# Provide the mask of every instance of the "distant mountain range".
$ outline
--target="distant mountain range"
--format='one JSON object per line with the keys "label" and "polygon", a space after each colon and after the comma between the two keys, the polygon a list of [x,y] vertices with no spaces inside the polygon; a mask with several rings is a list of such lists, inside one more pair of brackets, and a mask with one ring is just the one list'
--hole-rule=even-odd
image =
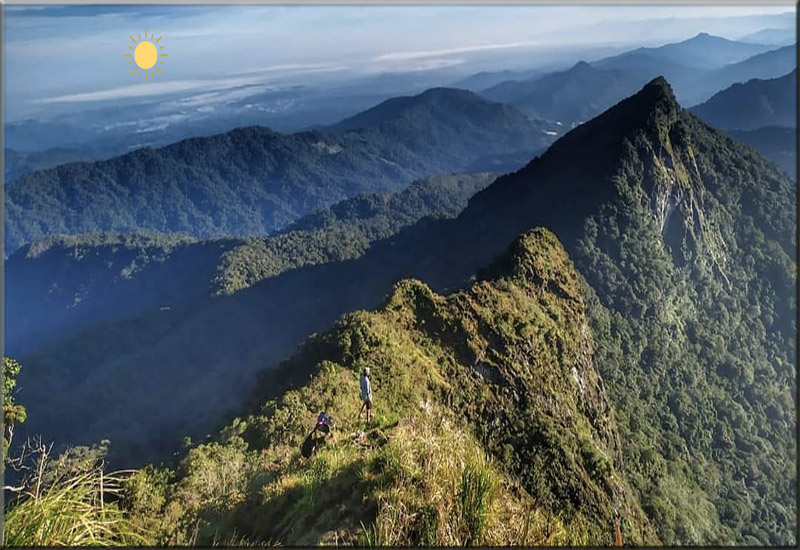
{"label": "distant mountain range", "polygon": [[688,40],[655,48],[642,48],[590,63],[580,62],[569,69],[522,80],[511,80],[497,84],[480,92],[483,97],[516,105],[532,115],[546,120],[559,121],[568,126],[573,126],[592,118],[624,97],[633,93],[645,83],[659,74],[665,75],[674,85],[678,99],[689,105],[708,98],[713,94],[735,82],[744,81],[763,75],[768,78],[785,74],[795,67],[793,46],[770,51],[771,46],[738,42],[702,33]]}
{"label": "distant mountain range", "polygon": [[128,109],[120,110],[114,99],[85,102],[55,102],[41,113],[13,120],[8,116],[4,124],[5,135],[4,147],[26,153],[50,149],[70,149],[85,154],[80,160],[111,158],[141,147],[159,147],[191,137],[216,135],[240,127],[257,125],[269,127],[283,133],[292,133],[331,124],[391,97],[399,95],[411,95],[452,80],[450,73],[433,70],[421,72],[367,75],[337,84],[317,79],[283,80],[244,84],[233,82],[228,78],[209,79],[203,89],[165,91],[157,95],[127,98]]}
{"label": "distant mountain range", "polygon": [[401,190],[413,180],[432,174],[459,171],[506,171],[516,169],[530,157],[543,150],[556,138],[548,125],[531,120],[517,108],[492,102],[464,90],[435,89],[416,96],[388,101],[337,126],[332,132],[312,131],[286,135],[261,127],[242,128],[213,137],[188,139],[159,149],[146,148],[104,161],[68,164],[27,175],[5,186],[5,250],[7,255],[22,245],[49,234],[77,234],[86,232],[142,230],[182,232],[201,238],[228,235],[263,235],[280,229],[310,211],[359,194]]}
{"label": "distant mountain range", "polygon": [[[83,443],[109,437],[117,459],[129,463],[162,457],[178,445],[175,433],[202,438],[252,390],[256,373],[279,363],[312,333],[324,330],[344,313],[386,303],[388,315],[403,315],[399,332],[386,323],[331,333],[331,342],[302,348],[311,354],[295,360],[337,367],[373,353],[389,362],[403,348],[392,338],[407,331],[423,334],[419,364],[451,365],[442,345],[476,357],[470,376],[492,377],[491,361],[540,364],[536,349],[552,349],[560,364],[596,364],[617,419],[622,472],[664,544],[791,544],[795,535],[794,476],[794,384],[796,357],[796,184],[753,150],[720,133],[680,107],[668,83],[660,77],[590,121],[574,129],[521,169],[499,178],[472,198],[456,219],[422,220],[372,244],[359,258],[284,271],[236,293],[139,313],[115,322],[97,324],[21,358],[28,372],[20,378],[19,401],[31,403],[27,428],[58,440]],[[597,464],[588,450],[563,451],[574,439],[555,436],[568,426],[547,421],[548,430],[529,432],[558,458],[562,495],[578,494],[569,487],[595,487],[587,477],[574,481],[581,464]],[[517,238],[537,225],[550,228],[580,273],[580,295],[586,306],[586,323],[580,320],[578,301],[570,299],[578,287],[562,285],[567,273],[558,246],[520,246],[520,254],[502,255]],[[386,302],[397,280],[416,277],[443,295],[476,285],[477,293],[460,305],[409,284],[407,298]],[[517,273],[549,307],[538,310],[512,282],[492,282],[499,273]],[[257,386],[259,404],[276,397],[268,369]],[[520,448],[489,444],[495,456],[513,465]],[[605,518],[607,489],[598,491],[593,513]],[[575,334],[592,334],[585,346],[552,346],[553,341],[580,342]],[[538,395],[511,385],[500,394]],[[546,327],[527,331],[517,316]],[[471,312],[500,311],[506,315],[476,318]],[[564,410],[540,404],[532,400],[533,411]],[[564,372],[580,385],[581,371]],[[457,335],[486,334],[472,341]]]}
{"label": "distant mountain range", "polygon": [[12,181],[23,175],[62,164],[92,160],[87,152],[81,152],[69,149],[49,149],[41,151],[23,152],[4,148],[3,167],[5,183]]}
{"label": "distant mountain range", "polygon": [[777,46],[782,46],[791,44],[797,41],[797,35],[795,26],[788,28],[768,28],[752,33],[738,39],[743,42],[748,42],[760,44],[767,44]]}
{"label": "distant mountain range", "polygon": [[738,83],[720,92],[704,103],[692,108],[692,112],[710,124],[725,131],[734,138],[755,148],[763,155],[786,171],[796,181],[797,142],[796,131],[797,103],[797,69],[779,78],[767,80],[754,79],[744,83]]}
{"label": "distant mountain range", "polygon": [[[158,147],[189,137],[216,135],[237,127],[264,125],[282,132],[321,128],[390,97],[417,93],[421,90],[445,84],[478,92],[503,83],[523,84],[520,90],[501,100],[516,103],[515,96],[522,98],[518,105],[532,112],[548,112],[549,96],[559,91],[545,86],[542,106],[525,90],[525,84],[537,78],[562,72],[580,56],[578,51],[553,50],[545,58],[532,61],[532,69],[485,71],[463,78],[454,78],[449,70],[436,70],[411,73],[371,75],[331,87],[293,86],[262,87],[250,85],[217,90],[213,96],[213,111],[192,107],[178,93],[159,101],[143,100],[136,105],[136,118],[123,114],[111,103],[100,103],[91,112],[67,111],[57,117],[14,121],[5,125],[7,154],[16,158],[6,165],[6,182],[37,169],[49,168],[69,161],[105,159],[143,147]],[[557,110],[576,111],[581,118],[561,121],[567,126],[587,120],[623,97],[634,92],[657,74],[664,74],[672,83],[681,102],[690,106],[703,101],[726,86],[754,78],[773,78],[791,71],[796,65],[793,46],[758,59],[757,53],[784,45],[773,40],[756,41],[752,39],[732,41],[702,33],[688,40],[655,48],[641,48],[592,62],[596,68],[610,70],[593,89],[600,98],[614,96],[611,103],[590,96],[585,98],[571,90],[583,81],[564,82],[564,97],[575,96],[577,103],[569,107],[561,100]],[[585,54],[589,62],[606,53],[620,49],[599,47]],[[748,66],[747,56],[754,58],[754,66]],[[514,155],[507,160],[519,161],[522,156]],[[592,104],[593,108],[580,108]]]}
{"label": "distant mountain range", "polygon": [[653,65],[678,66],[703,70],[742,61],[754,55],[765,52],[771,48],[767,45],[730,40],[703,32],[691,38],[677,43],[672,43],[657,47],[642,47],[620,55],[606,58],[597,62],[598,67],[609,68],[623,68],[636,67],[641,69],[648,68],[652,69]]}
{"label": "distant mountain range", "polygon": [[707,101],[692,108],[692,112],[715,127],[728,130],[751,130],[766,126],[795,127],[797,118],[797,68],[791,72],[779,78],[767,80],[755,79],[742,83],[738,83],[716,94]]}
{"label": "distant mountain range", "polygon": [[796,43],[756,55],[743,61],[719,68],[705,75],[701,75],[698,80],[698,92],[688,98],[687,103],[693,105],[706,100],[715,93],[728,87],[738,82],[743,83],[753,79],[770,79],[777,78],[797,69]]}
{"label": "distant mountain range", "polygon": [[534,78],[541,75],[546,71],[539,69],[533,69],[529,70],[483,71],[462,79],[455,81],[452,85],[453,87],[477,92],[504,82],[514,80],[526,80]]}
{"label": "distant mountain range", "polygon": [[612,69],[601,69],[585,62],[580,62],[566,71],[548,74],[528,81],[516,81],[504,82],[482,92],[483,96],[493,100],[511,103],[523,109],[532,116],[560,122],[573,126],[591,118],[647,82],[648,78],[643,75],[633,75],[622,70]]}

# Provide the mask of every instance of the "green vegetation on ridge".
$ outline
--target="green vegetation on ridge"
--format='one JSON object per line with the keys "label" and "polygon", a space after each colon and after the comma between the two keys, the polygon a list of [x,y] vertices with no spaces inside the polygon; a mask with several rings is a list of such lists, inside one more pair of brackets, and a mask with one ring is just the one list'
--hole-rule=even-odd
{"label": "green vegetation on ridge", "polygon": [[[611,544],[615,522],[620,521],[628,543],[645,543],[657,541],[620,469],[622,461],[613,413],[592,360],[593,342],[584,313],[579,279],[555,236],[540,229],[523,236],[470,289],[443,298],[416,280],[401,281],[380,311],[348,314],[328,332],[311,337],[296,355],[275,370],[266,371],[255,396],[272,395],[255,414],[234,420],[212,441],[191,448],[173,473],[147,469],[131,487],[130,509],[139,514],[159,543],[200,544],[233,540],[287,544],[360,543],[402,545],[437,544]],[[309,460],[299,458],[299,447],[320,409],[328,412],[337,424],[333,439]],[[376,426],[359,436],[356,417],[359,406],[358,374],[366,365],[371,367],[377,415]]]}
{"label": "green vegetation on ridge", "polygon": [[140,311],[194,301],[210,295],[226,295],[249,287],[261,280],[310,265],[358,258],[375,241],[386,238],[427,216],[454,217],[466,206],[469,197],[490,183],[496,176],[490,173],[437,175],[416,181],[400,192],[360,196],[308,214],[281,232],[270,237],[228,238],[199,242],[188,236],[140,232],[133,234],[93,234],[45,237],[19,250],[5,263],[5,275],[8,286],[15,290],[6,297],[6,314],[17,321],[6,328],[5,346],[16,354],[30,352],[45,345],[48,341],[76,331],[85,326],[104,322]]}
{"label": "green vegetation on ridge", "polygon": [[796,182],[797,180],[797,128],[777,127],[770,126],[747,131],[727,131],[729,135],[738,141],[754,148],[762,155],[777,165]]}
{"label": "green vegetation on ridge", "polygon": [[215,294],[229,294],[251,286],[260,280],[277,275],[290,269],[357,258],[363,254],[373,242],[392,236],[404,227],[410,226],[427,216],[454,217],[465,207],[469,198],[476,192],[486,187],[496,176],[488,173],[431,176],[415,182],[401,192],[366,195],[343,201],[329,208],[313,212],[294,223],[279,233],[268,238],[252,238],[222,254],[212,284]]}
{"label": "green vegetation on ridge", "polygon": [[[707,126],[678,105],[667,82],[658,78],[637,94],[559,140],[547,153],[519,172],[501,178],[473,200],[456,222],[461,246],[448,243],[452,250],[473,252],[475,263],[535,220],[558,234],[587,283],[588,314],[597,344],[597,363],[617,412],[626,474],[665,544],[796,544],[796,535],[796,277],[796,186],[778,169],[755,152]],[[477,235],[468,229],[479,222],[494,229]],[[559,208],[559,197],[571,197]],[[579,150],[582,162],[573,162]]]}
{"label": "green vegetation on ridge", "polygon": [[10,446],[13,440],[14,426],[25,421],[27,414],[25,407],[15,401],[14,390],[17,384],[17,378],[21,369],[20,365],[16,360],[3,356],[3,448],[2,453],[3,463],[2,468],[5,469],[5,460],[8,454]]}
{"label": "green vegetation on ridge", "polygon": [[[424,338],[449,345],[458,365],[470,350],[458,319],[477,319],[467,291],[439,297],[470,286],[470,277],[534,225],[548,227],[563,243],[585,283],[581,287],[594,348],[593,362],[602,376],[618,433],[621,466],[614,466],[663,542],[670,544],[796,544],[796,347],[796,185],[754,150],[738,144],[679,107],[667,82],[657,78],[635,95],[566,135],[523,169],[500,178],[473,198],[457,219],[419,223],[375,244],[357,260],[303,268],[270,278],[232,296],[169,315],[145,315],[88,331],[29,360],[41,372],[95,370],[79,387],[56,397],[62,404],[92,402],[103,388],[125,387],[129,393],[101,405],[106,414],[94,423],[95,434],[117,429],[122,414],[133,414],[142,425],[125,425],[129,454],[154,447],[145,437],[153,431],[204,434],[221,402],[236,403],[242,395],[226,395],[251,385],[253,372],[285,357],[312,332],[319,332],[347,311],[375,307],[398,279],[413,277],[426,284],[405,284],[414,291],[414,317],[425,320]],[[599,526],[606,523],[603,492],[595,490],[607,468],[602,460],[570,461],[576,454],[554,436],[545,439],[566,451],[549,456],[563,475],[531,494],[569,494],[575,486],[591,488],[581,495]],[[336,343],[315,337],[294,360],[297,389],[305,386],[316,365],[328,360],[344,368],[354,389],[357,368]],[[526,309],[524,323],[508,312],[494,323],[490,349],[505,349],[514,361],[488,359],[489,369],[472,362],[487,380],[526,355],[504,344],[517,329],[542,320]],[[248,524],[215,509],[199,512],[208,519],[207,540]],[[283,395],[280,377],[266,375],[258,398]],[[582,338],[553,330],[556,348],[568,353]],[[371,330],[351,330],[346,340],[371,351]],[[513,471],[496,442],[475,437],[489,447],[505,472]],[[240,436],[254,457],[269,442],[257,443],[245,429]],[[319,478],[300,468],[299,495]],[[155,410],[139,408],[142,395],[163,397]],[[573,359],[538,350],[561,369]],[[365,524],[370,538],[395,531],[379,525]],[[176,514],[191,523],[198,517],[178,502]],[[505,402],[500,399],[471,399],[464,408]],[[258,533],[255,539],[294,540],[282,534]],[[523,437],[524,431],[496,430],[499,437]],[[544,428],[548,422],[532,414],[523,420]],[[300,424],[306,425],[318,410],[305,409]],[[128,389],[143,381],[149,384],[139,395]],[[601,477],[583,474],[591,462]],[[560,324],[571,318],[548,310]],[[572,429],[581,429],[574,409]],[[272,417],[270,406],[258,416]],[[497,415],[500,423],[514,419]]]}
{"label": "green vegetation on ridge", "polygon": [[554,139],[516,108],[488,101],[462,90],[440,89],[415,96],[401,110],[390,113],[380,125],[340,133],[316,130],[287,135],[254,125],[214,136],[188,139],[158,149],[144,148],[103,161],[66,164],[23,176],[5,186],[4,234],[6,254],[45,235],[146,230],[186,233],[198,238],[265,235],[283,228],[307,213],[362,194],[400,190],[419,177],[456,171],[505,171],[517,168],[535,153],[546,148]]}

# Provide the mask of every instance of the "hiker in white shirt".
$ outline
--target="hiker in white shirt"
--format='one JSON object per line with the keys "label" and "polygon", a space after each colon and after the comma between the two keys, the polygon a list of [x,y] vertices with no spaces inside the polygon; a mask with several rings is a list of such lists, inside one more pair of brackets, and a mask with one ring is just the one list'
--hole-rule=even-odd
{"label": "hiker in white shirt", "polygon": [[371,411],[372,407],[372,391],[369,376],[370,371],[369,367],[365,367],[364,372],[361,374],[360,379],[362,406],[359,412],[358,418],[360,419],[364,411],[366,410],[367,426],[370,424],[372,415]]}

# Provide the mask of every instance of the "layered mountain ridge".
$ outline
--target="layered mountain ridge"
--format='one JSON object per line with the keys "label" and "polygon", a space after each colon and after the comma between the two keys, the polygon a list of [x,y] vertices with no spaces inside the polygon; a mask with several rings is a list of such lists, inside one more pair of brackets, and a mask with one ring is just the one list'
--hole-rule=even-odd
{"label": "layered mountain ridge", "polygon": [[[514,107],[490,102],[467,91],[440,89],[437,93],[414,96],[381,127],[355,129],[344,133],[312,131],[286,135],[261,127],[249,127],[206,138],[192,138],[158,149],[145,148],[101,162],[67,164],[26,175],[5,186],[5,255],[44,235],[108,231],[146,230],[186,233],[199,238],[262,235],[281,229],[306,213],[361,194],[402,190],[413,180],[434,174],[464,171],[507,171],[547,146],[554,138]],[[441,96],[454,97],[449,111]],[[438,116],[430,117],[432,103]]]}
{"label": "layered mountain ridge", "polygon": [[682,104],[691,105],[707,100],[717,92],[737,82],[744,82],[754,78],[775,78],[797,68],[793,45],[773,50],[768,46],[732,41],[702,33],[685,41],[654,48],[641,48],[592,62],[580,61],[570,68],[525,79],[512,79],[487,88],[480,92],[483,97],[516,105],[531,115],[545,120],[562,122],[566,127],[573,127],[592,118],[629,95],[633,94],[645,84],[659,75],[668,78]]}
{"label": "layered mountain ridge", "polygon": [[401,192],[363,195],[308,214],[272,237],[228,238],[200,241],[188,236],[151,233],[121,234],[109,233],[45,237],[17,250],[5,263],[5,279],[14,292],[6,296],[5,314],[16,321],[5,328],[6,353],[14,356],[31,353],[52,341],[74,334],[87,326],[111,321],[152,309],[164,310],[178,304],[201,300],[209,296],[230,294],[288,270],[359,257],[374,241],[387,237],[427,216],[454,217],[465,207],[469,197],[495,179],[492,173],[439,175],[416,181]]}
{"label": "layered mountain ridge", "polygon": [[[192,536],[180,525],[192,525],[200,544],[238,536],[248,541],[270,541],[288,544],[360,543],[399,545],[613,543],[614,526],[621,523],[627,543],[650,544],[658,541],[621,470],[623,458],[612,410],[592,358],[594,343],[586,320],[579,277],[554,235],[539,228],[520,237],[469,289],[442,297],[418,280],[400,280],[378,311],[347,314],[328,331],[310,338],[293,357],[268,374],[255,394],[263,404],[257,413],[235,419],[210,441],[190,449],[165,491],[166,497],[148,520],[165,542],[181,544]],[[336,434],[309,463],[290,459],[319,408],[336,420]],[[366,366],[371,367],[378,427],[349,436],[357,426],[357,375]],[[205,478],[226,475],[226,460],[241,466],[224,491],[193,502],[185,489],[197,483],[199,470]],[[473,512],[467,493],[476,491]],[[289,386],[276,395],[276,386]],[[261,483],[258,493],[250,488]]]}
{"label": "layered mountain ridge", "polygon": [[779,78],[766,80],[754,79],[744,83],[738,83],[720,92],[707,101],[692,108],[692,112],[715,127],[728,130],[752,130],[762,127],[772,126],[795,127],[797,118],[797,69]]}
{"label": "layered mountain ridge", "polygon": [[[259,370],[279,362],[311,333],[322,331],[347,311],[379,306],[398,280],[412,277],[422,280],[436,293],[452,293],[471,286],[471,278],[531,227],[544,226],[554,233],[575,264],[595,346],[592,355],[616,414],[624,473],[641,508],[665,544],[794,543],[796,499],[794,464],[796,329],[796,189],[784,174],[755,151],[718,132],[679,106],[667,81],[658,77],[596,118],[575,128],[520,170],[502,177],[473,197],[456,220],[424,220],[374,244],[359,259],[307,267],[264,280],[239,293],[169,312],[158,312],[91,329],[25,359],[43,387],[61,369],[76,369],[81,379],[49,405],[62,416],[37,420],[79,442],[104,437],[121,440],[120,456],[152,457],[152,450],[170,445],[154,433],[206,434],[212,419],[235,407]],[[102,394],[104,415],[91,423],[69,424],[62,418],[70,403],[82,403]],[[502,325],[505,337],[518,339],[525,328],[512,322]],[[116,383],[143,379],[146,387],[125,383],[126,394],[114,390]],[[368,332],[355,331],[351,342],[369,342]],[[490,341],[494,350],[502,348],[503,338]],[[86,342],[104,342],[103,349],[92,349]],[[322,347],[316,365],[331,349]],[[132,414],[138,425],[123,422]]]}

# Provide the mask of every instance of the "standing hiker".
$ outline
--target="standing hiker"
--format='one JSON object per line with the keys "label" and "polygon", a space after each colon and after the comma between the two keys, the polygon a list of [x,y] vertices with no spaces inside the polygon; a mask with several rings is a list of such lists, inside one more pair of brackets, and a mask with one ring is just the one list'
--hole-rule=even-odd
{"label": "standing hiker", "polygon": [[360,377],[360,381],[362,405],[358,416],[359,420],[366,409],[367,427],[371,421],[372,397],[372,391],[369,376],[370,371],[369,367],[366,367]]}

